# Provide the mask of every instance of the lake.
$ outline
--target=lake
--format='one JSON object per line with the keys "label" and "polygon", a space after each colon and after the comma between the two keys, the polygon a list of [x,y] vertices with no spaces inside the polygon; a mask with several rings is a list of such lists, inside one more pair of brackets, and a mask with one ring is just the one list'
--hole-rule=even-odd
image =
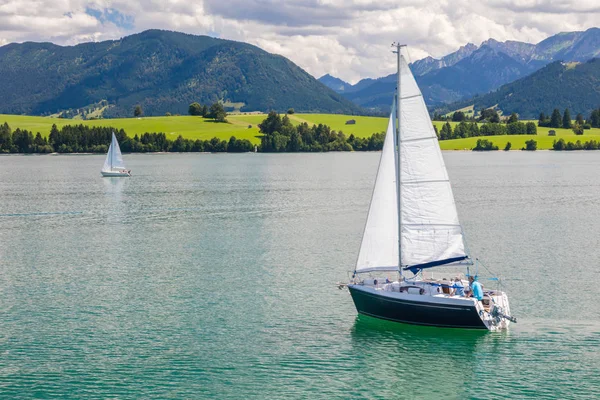
{"label": "lake", "polygon": [[324,398],[591,398],[600,389],[600,255],[600,152],[545,152],[444,153],[471,254],[503,278],[517,321],[508,332],[494,333],[409,326],[358,317],[348,291],[338,290],[335,283],[348,278],[356,260],[380,153],[283,154],[202,154],[124,155],[133,178],[100,178],[103,156],[0,156],[0,398]]}

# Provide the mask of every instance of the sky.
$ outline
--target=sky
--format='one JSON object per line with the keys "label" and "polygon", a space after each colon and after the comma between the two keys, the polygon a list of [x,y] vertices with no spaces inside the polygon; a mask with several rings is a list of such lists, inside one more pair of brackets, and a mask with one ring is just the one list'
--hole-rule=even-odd
{"label": "sky", "polygon": [[115,39],[148,29],[164,29],[247,42],[258,46],[267,51],[287,57],[317,78],[327,73],[353,83],[363,78],[385,76],[395,71],[395,57],[390,51],[391,42],[398,41],[408,45],[410,61],[414,61],[429,55],[439,58],[470,42],[478,45],[491,37],[499,41],[514,40],[536,43],[556,33],[583,30],[600,25],[600,0],[297,0],[37,0],[0,0],[0,46],[11,42],[44,41],[69,46],[82,42]]}

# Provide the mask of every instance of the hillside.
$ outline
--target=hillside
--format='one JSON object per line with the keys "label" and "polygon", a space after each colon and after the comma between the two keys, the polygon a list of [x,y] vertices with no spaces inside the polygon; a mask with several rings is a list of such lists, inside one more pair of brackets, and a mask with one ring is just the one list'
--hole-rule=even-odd
{"label": "hillside", "polygon": [[327,74],[317,79],[317,80],[337,93],[342,93],[352,87],[352,85],[338,78],[332,76]]}
{"label": "hillside", "polygon": [[449,105],[439,111],[444,111],[458,109],[466,105],[474,104],[476,110],[496,105],[506,114],[517,112],[521,118],[537,118],[540,112],[551,113],[554,108],[564,109],[569,108],[573,116],[580,112],[587,118],[593,109],[597,108],[600,104],[600,59],[594,59],[587,62],[577,64],[573,63],[567,64],[559,62],[555,62],[526,77],[505,85],[491,93]]}
{"label": "hillside", "polygon": [[[548,38],[537,44],[532,44],[515,41],[500,42],[492,39],[483,42],[480,47],[470,44],[462,47],[457,51],[439,59],[428,57],[411,64],[411,68],[429,106],[438,106],[445,103],[452,103],[477,94],[484,94],[532,73],[548,64],[557,60],[582,62],[600,56],[600,29],[592,28],[582,32],[561,33]],[[369,108],[384,110],[389,107],[394,89],[394,79],[391,75],[376,79],[365,79],[353,86],[344,90],[343,95],[357,104]]]}
{"label": "hillside", "polygon": [[49,43],[8,44],[0,48],[0,113],[47,115],[70,109],[77,109],[106,100],[110,103],[103,116],[131,116],[134,105],[140,104],[146,115],[163,115],[167,112],[184,114],[191,102],[209,103],[218,100],[244,104],[242,111],[286,110],[291,107],[298,111],[356,114],[361,109],[326,87],[286,58],[268,53],[254,46],[244,43],[159,30],[150,30],[118,40],[62,47]]}

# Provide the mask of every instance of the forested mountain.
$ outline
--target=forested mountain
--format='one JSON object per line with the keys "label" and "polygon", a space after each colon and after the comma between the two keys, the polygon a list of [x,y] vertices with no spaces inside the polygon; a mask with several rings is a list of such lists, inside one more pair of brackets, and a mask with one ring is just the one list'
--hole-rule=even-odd
{"label": "forested mountain", "polygon": [[[471,43],[438,60],[430,57],[412,63],[411,68],[420,86],[428,105],[432,106],[455,102],[466,97],[470,97],[476,94],[483,94],[496,89],[502,85],[531,74],[546,65],[557,60],[582,62],[600,56],[600,29],[592,28],[582,32],[561,33],[548,38],[537,44],[532,44],[515,41],[500,42],[492,39],[483,42],[479,48]],[[357,104],[368,108],[387,109],[391,101],[395,86],[393,74],[382,78],[361,80],[358,84],[344,90],[343,95]]]}
{"label": "forested mountain", "polygon": [[317,79],[326,86],[333,90],[337,93],[344,93],[347,89],[352,87],[352,85],[338,78],[332,76],[327,74]]}
{"label": "forested mountain", "polygon": [[63,47],[48,43],[8,44],[0,48],[0,113],[50,114],[70,109],[75,109],[107,100],[110,105],[105,112],[105,116],[132,116],[134,105],[141,105],[145,115],[163,115],[167,113],[186,113],[190,102],[210,103],[219,100],[245,104],[241,111],[283,111],[293,107],[297,112],[360,113],[360,108],[329,89],[286,58],[268,53],[254,46],[244,43],[167,31],[151,30],[117,40]]}
{"label": "forested mountain", "polygon": [[473,104],[476,110],[496,106],[505,114],[518,113],[521,118],[528,119],[538,118],[541,112],[548,114],[556,108],[562,111],[568,108],[573,116],[580,113],[587,117],[592,111],[600,106],[600,59],[593,59],[583,63],[570,63],[554,62],[526,77],[505,85],[493,92],[467,100],[449,105],[439,112],[455,110]]}

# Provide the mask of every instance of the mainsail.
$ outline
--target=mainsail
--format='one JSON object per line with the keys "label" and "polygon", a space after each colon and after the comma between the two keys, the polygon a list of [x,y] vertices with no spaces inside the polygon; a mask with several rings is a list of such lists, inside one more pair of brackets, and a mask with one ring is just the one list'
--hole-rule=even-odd
{"label": "mainsail", "polygon": [[459,222],[451,186],[436,134],[420,90],[404,58],[401,55],[400,76],[400,149],[401,171],[400,187],[401,221],[401,264],[414,272],[418,269],[432,266],[459,262],[467,258],[461,226]]}
{"label": "mainsail", "polygon": [[398,270],[399,257],[398,252],[398,218],[396,169],[396,150],[394,122],[396,118],[395,103],[389,121],[373,193],[356,266],[356,272],[366,272],[378,270]]}
{"label": "mainsail", "polygon": [[112,140],[103,166],[102,171],[107,172],[118,170],[122,170],[126,169],[122,156],[118,142],[113,131],[112,136]]}
{"label": "mainsail", "polygon": [[[394,106],[389,122],[374,189],[355,271],[359,273],[380,270],[398,270],[400,254],[402,267],[413,271],[437,265],[457,263],[467,259],[461,226],[459,222],[451,186],[436,135],[420,90],[405,60],[401,56],[400,93],[400,124],[399,141],[401,173],[400,186],[400,208],[398,204],[396,137],[394,126],[396,118]],[[401,215],[401,242],[398,241],[398,207]]]}

